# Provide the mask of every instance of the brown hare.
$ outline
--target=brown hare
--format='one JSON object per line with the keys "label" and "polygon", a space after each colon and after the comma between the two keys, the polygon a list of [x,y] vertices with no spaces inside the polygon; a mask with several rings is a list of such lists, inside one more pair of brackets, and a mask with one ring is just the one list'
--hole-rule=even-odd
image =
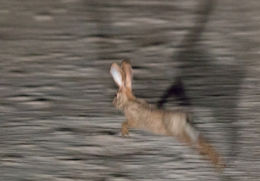
{"label": "brown hare", "polygon": [[114,106],[125,114],[126,121],[122,123],[121,132],[122,136],[128,135],[128,128],[135,128],[145,130],[160,135],[173,136],[191,146],[195,147],[202,155],[206,155],[208,159],[210,159],[215,166],[220,169],[225,166],[221,160],[219,154],[215,150],[202,136],[195,128],[193,128],[189,121],[191,117],[189,113],[182,110],[170,111],[158,109],[154,106],[149,104],[145,101],[134,96],[132,90],[132,78],[133,74],[131,65],[129,61],[123,60],[120,67],[118,64],[114,63],[111,66],[110,72],[115,82],[119,88],[117,92],[116,96],[113,101]]}

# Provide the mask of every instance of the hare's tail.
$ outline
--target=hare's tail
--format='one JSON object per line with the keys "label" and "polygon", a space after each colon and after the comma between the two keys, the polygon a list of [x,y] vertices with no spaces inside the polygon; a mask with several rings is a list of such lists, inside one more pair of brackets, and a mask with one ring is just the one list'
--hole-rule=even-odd
{"label": "hare's tail", "polygon": [[215,166],[218,170],[221,170],[226,167],[220,156],[211,144],[198,133],[191,125],[187,125],[187,126],[184,132],[185,132],[182,138],[183,142],[184,141],[191,146],[195,146],[195,147],[199,152],[202,155],[209,159]]}

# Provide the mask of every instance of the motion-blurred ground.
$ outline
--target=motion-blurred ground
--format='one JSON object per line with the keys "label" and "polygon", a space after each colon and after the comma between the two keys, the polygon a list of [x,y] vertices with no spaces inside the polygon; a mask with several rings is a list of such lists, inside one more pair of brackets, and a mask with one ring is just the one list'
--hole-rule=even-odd
{"label": "motion-blurred ground", "polygon": [[[78,180],[183,180],[258,180],[260,176],[260,93],[260,45],[260,0],[247,1],[237,0],[184,0],[113,0],[109,1],[87,0],[51,0],[39,1],[1,0],[0,5],[0,181],[59,180],[63,181]],[[125,58],[131,59],[134,67],[134,87],[136,95],[144,98],[153,103],[157,103],[170,86],[175,84],[175,78],[180,77],[191,105],[189,107],[194,113],[194,123],[214,145],[224,157],[228,166],[222,175],[217,174],[208,161],[204,160],[194,151],[172,138],[155,136],[141,131],[133,130],[130,138],[121,138],[119,132],[124,117],[113,108],[112,101],[116,88],[108,72],[111,63]],[[172,96],[167,99],[164,106],[169,109],[178,105],[177,99]]]}

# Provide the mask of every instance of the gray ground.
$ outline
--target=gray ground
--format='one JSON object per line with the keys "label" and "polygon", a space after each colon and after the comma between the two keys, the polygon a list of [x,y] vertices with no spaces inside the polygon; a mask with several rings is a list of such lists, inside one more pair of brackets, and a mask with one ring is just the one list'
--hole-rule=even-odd
{"label": "gray ground", "polygon": [[[27,180],[60,180],[64,181],[77,180],[111,181],[116,180],[242,180],[259,180],[260,174],[260,93],[260,49],[260,0],[245,1],[239,0],[184,0],[112,0],[108,1],[88,0],[51,0],[39,1],[1,0],[0,5],[0,181]],[[181,77],[188,97],[191,102],[190,108],[194,113],[194,123],[221,153],[228,165],[223,174],[218,174],[207,160],[203,160],[193,149],[187,147],[173,138],[156,136],[133,129],[129,138],[122,138],[119,133],[124,118],[111,104],[116,88],[109,74],[109,68],[112,62],[121,60],[130,57],[134,66],[134,87],[136,95],[144,98],[155,104],[177,77]],[[169,97],[164,107],[170,109],[177,105],[174,97]]]}

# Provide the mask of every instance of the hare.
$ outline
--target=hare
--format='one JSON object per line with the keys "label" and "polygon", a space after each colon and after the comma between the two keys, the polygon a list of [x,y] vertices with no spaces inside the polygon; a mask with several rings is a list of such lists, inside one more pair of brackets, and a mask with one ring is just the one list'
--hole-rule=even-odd
{"label": "hare", "polygon": [[113,101],[114,106],[125,114],[126,121],[122,123],[121,132],[122,136],[129,135],[129,128],[135,128],[151,132],[158,135],[174,136],[179,140],[189,145],[194,147],[198,150],[201,155],[206,155],[209,160],[218,168],[224,168],[224,164],[221,160],[219,154],[215,150],[203,137],[190,123],[191,115],[187,112],[183,110],[170,111],[166,110],[158,109],[154,106],[149,104],[144,100],[135,97],[132,90],[132,79],[133,75],[132,71],[132,67],[129,61],[123,60],[120,67],[118,64],[114,63],[111,66],[110,72],[115,82],[119,88],[117,92],[116,96]]}

